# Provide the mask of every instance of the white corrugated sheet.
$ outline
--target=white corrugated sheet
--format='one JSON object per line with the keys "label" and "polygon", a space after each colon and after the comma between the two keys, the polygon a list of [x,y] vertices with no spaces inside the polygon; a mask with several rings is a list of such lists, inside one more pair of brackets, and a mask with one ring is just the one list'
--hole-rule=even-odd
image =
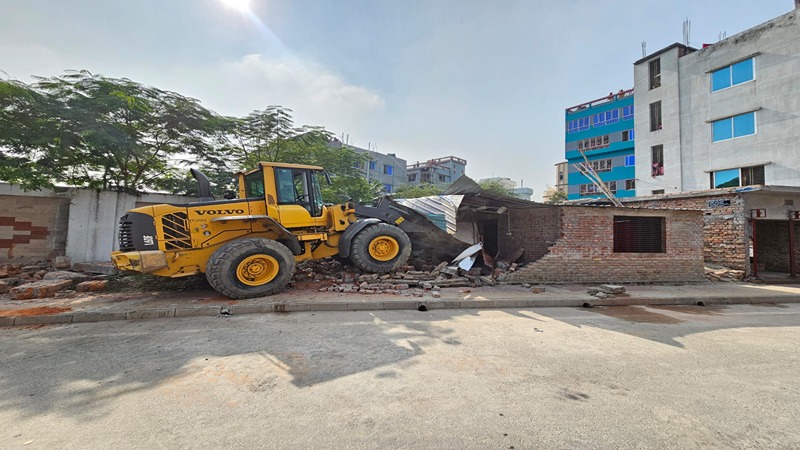
{"label": "white corrugated sheet", "polygon": [[441,195],[439,196],[434,196],[409,199],[393,199],[398,203],[425,215],[436,214],[443,214],[446,222],[447,232],[452,235],[456,232],[456,215],[459,207],[465,195]]}

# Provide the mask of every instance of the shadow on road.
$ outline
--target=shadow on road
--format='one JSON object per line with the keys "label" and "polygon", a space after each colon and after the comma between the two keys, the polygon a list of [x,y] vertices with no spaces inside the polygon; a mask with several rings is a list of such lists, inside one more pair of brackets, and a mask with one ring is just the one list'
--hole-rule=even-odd
{"label": "shadow on road", "polygon": [[[428,312],[376,312],[280,314],[216,318],[110,322],[29,329],[0,329],[0,344],[4,349],[0,361],[0,408],[27,417],[56,412],[85,420],[101,419],[112,399],[130,393],[175,384],[176,390],[199,377],[212,387],[217,382],[233,383],[235,388],[257,392],[277,385],[276,376],[301,389],[365,371],[375,371],[375,382],[400,376],[403,368],[416,364],[415,357],[427,353],[432,346],[459,345],[466,339],[496,339],[501,347],[504,333],[546,332],[551,320],[579,328],[599,328],[681,348],[680,338],[686,335],[728,328],[797,326],[797,314],[783,314],[776,308],[760,307],[761,321],[744,314],[734,314],[727,307],[610,307],[588,309],[554,308],[501,311],[530,321],[512,328],[501,320],[491,326],[487,336],[460,336],[447,321],[475,318],[483,313],[478,310],[439,310]],[[771,312],[775,314],[767,322],[762,318]]]}

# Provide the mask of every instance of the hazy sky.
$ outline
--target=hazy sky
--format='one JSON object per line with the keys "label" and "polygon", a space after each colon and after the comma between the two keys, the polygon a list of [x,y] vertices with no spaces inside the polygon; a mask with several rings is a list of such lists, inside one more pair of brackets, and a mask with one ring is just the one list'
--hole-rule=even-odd
{"label": "hazy sky", "polygon": [[433,0],[250,0],[251,13],[240,11],[219,0],[0,0],[0,69],[10,77],[30,82],[30,75],[53,76],[69,69],[83,69],[109,76],[128,78],[196,98],[219,114],[240,115],[276,104],[292,109],[297,124],[321,125],[337,135],[348,134],[352,144],[362,147],[377,145],[377,152],[394,153],[410,162],[451,155],[468,159],[467,174],[476,179],[493,176],[509,177],[534,189],[536,200],[555,177],[554,164],[564,159],[564,108],[633,86],[633,62],[642,57],[641,42],[646,41],[649,54],[682,39],[682,23],[687,17],[691,22],[691,46],[716,42],[723,31],[729,36],[792,10],[794,0],[627,0],[535,0],[455,1]]}

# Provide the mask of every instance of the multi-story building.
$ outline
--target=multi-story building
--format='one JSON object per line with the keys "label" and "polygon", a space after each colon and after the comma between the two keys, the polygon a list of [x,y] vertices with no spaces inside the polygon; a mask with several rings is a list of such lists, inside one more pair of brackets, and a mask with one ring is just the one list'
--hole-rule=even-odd
{"label": "multi-story building", "polygon": [[452,156],[431,159],[425,162],[412,164],[406,167],[406,178],[407,184],[419,184],[423,183],[446,184],[450,184],[460,177],[465,174],[466,160]]}
{"label": "multi-story building", "polygon": [[556,169],[556,183],[554,187],[554,191],[562,193],[567,195],[568,183],[568,162],[560,162],[555,165]]}
{"label": "multi-story building", "polygon": [[588,162],[592,169],[612,193],[618,197],[629,197],[635,195],[634,120],[634,95],[632,90],[624,90],[566,109],[566,137],[565,150],[567,179],[566,193],[569,200],[604,196],[601,191],[586,175],[580,172],[577,165]]}
{"label": "multi-story building", "polygon": [[357,153],[370,155],[370,160],[357,165],[357,167],[365,178],[370,181],[374,180],[383,184],[385,193],[392,193],[397,186],[406,184],[406,160],[398,157],[393,153],[384,154],[350,145],[344,143],[335,138],[329,145],[338,148],[345,147]]}
{"label": "multi-story building", "polygon": [[796,10],[701,49],[697,49],[676,43],[634,62],[635,116],[637,196],[752,185],[777,185],[800,186],[800,72],[797,61],[800,54],[800,18]]}

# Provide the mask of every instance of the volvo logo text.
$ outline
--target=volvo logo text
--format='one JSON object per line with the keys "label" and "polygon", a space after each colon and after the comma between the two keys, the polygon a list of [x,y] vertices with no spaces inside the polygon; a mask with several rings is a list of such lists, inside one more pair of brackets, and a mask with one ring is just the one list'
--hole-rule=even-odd
{"label": "volvo logo text", "polygon": [[234,210],[228,209],[224,210],[198,210],[196,211],[198,215],[224,215],[239,214],[243,214],[246,212],[242,209],[236,209]]}

